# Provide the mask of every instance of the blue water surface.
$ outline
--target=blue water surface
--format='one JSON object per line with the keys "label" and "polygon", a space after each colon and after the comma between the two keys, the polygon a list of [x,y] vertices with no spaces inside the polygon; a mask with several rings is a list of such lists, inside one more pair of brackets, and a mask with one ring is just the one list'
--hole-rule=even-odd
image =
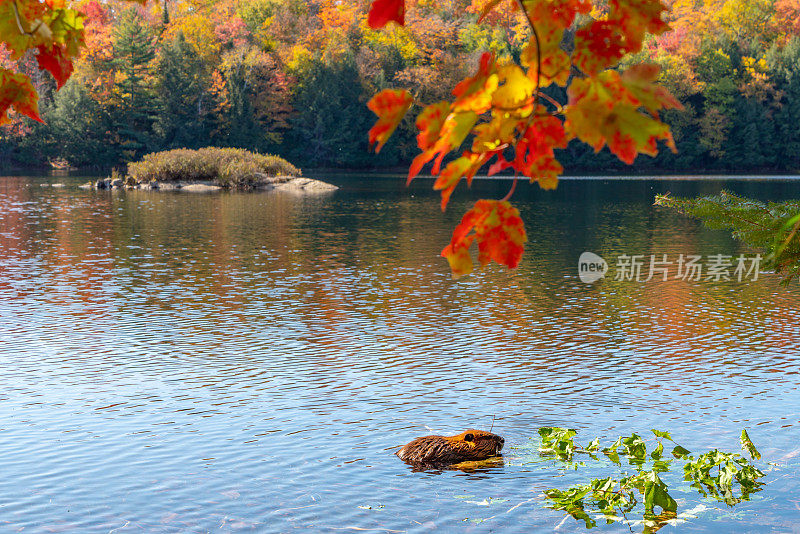
{"label": "blue water surface", "polygon": [[[767,485],[749,501],[731,508],[698,495],[677,477],[670,480],[680,507],[694,517],[659,532],[798,532],[800,456],[800,318],[798,285],[783,289],[774,274],[761,273],[757,280],[613,280],[619,256],[753,255],[723,231],[710,231],[695,221],[653,205],[654,194],[707,195],[725,188],[769,201],[800,197],[798,181],[757,179],[565,179],[553,193],[521,185],[513,198],[525,221],[529,239],[520,269],[512,272],[493,265],[454,282],[439,253],[475,197],[501,198],[511,182],[476,180],[470,191],[458,191],[444,214],[428,179],[404,189],[401,177],[323,175],[342,188],[332,194],[111,192],[79,190],[82,178],[0,176],[0,531],[49,532],[356,532],[538,532],[583,532],[583,524],[545,507],[542,490],[583,481],[587,475],[541,459],[536,452],[537,427],[552,425],[577,428],[579,440],[604,439],[661,428],[689,450],[739,450],[738,436],[745,427],[762,453]],[[503,463],[476,470],[413,471],[391,453],[414,436],[492,427],[507,440]],[[587,285],[578,278],[578,256],[592,250],[611,264],[606,279]],[[629,526],[617,523],[597,531],[629,532]]]}

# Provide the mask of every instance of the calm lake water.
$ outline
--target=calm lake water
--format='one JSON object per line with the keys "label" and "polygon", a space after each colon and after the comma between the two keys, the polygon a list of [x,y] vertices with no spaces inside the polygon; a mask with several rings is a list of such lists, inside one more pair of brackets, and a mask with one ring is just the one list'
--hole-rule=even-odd
{"label": "calm lake water", "polygon": [[[584,478],[530,452],[539,426],[576,427],[583,442],[661,428],[690,450],[739,450],[738,436],[745,427],[768,463],[767,486],[751,500],[731,508],[676,488],[681,510],[695,509],[696,520],[660,532],[800,532],[800,373],[800,291],[778,287],[776,276],[762,273],[757,281],[616,281],[610,277],[590,285],[578,279],[577,260],[582,251],[596,252],[614,267],[618,255],[735,255],[749,253],[727,235],[652,205],[654,193],[707,194],[723,188],[769,200],[800,197],[800,182],[773,180],[564,180],[553,193],[522,185],[515,195],[530,237],[523,263],[515,273],[493,266],[454,282],[440,253],[461,215],[478,196],[502,198],[511,182],[475,181],[471,196],[460,189],[444,215],[428,180],[404,189],[402,177],[325,177],[343,187],[329,196],[302,197],[284,193],[227,194],[79,191],[80,178],[0,177],[0,531],[73,532],[337,531],[583,532],[581,524],[543,506],[542,489],[567,486]],[[475,471],[414,472],[391,453],[415,436],[491,427],[496,431],[507,439],[504,464]],[[628,532],[628,526],[610,525],[595,531]],[[40,187],[57,181],[67,188]]]}

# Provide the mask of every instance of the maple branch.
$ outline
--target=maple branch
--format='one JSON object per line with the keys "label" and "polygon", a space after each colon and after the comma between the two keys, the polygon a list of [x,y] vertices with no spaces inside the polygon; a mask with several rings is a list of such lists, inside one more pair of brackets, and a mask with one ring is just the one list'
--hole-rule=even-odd
{"label": "maple branch", "polygon": [[12,7],[14,14],[17,26],[19,30],[22,35],[31,35],[23,29],[17,4],[16,0],[12,3]]}
{"label": "maple branch", "polygon": [[534,93],[535,97],[534,106],[538,100],[538,96],[540,87],[541,54],[540,40],[534,23],[527,10],[524,5],[524,0],[517,0],[518,5],[524,14],[531,29],[536,46],[537,63],[536,68],[535,89]]}
{"label": "maple branch", "polygon": [[[533,109],[526,122],[524,127],[517,138],[515,145],[520,142],[527,132],[531,125],[531,122],[536,114],[536,107],[539,102],[539,78],[542,68],[542,48],[540,45],[539,34],[536,30],[536,26],[533,21],[525,6],[524,0],[517,0],[517,4],[524,14],[529,26],[531,27],[531,33],[536,44],[536,86],[533,92]],[[514,178],[514,185],[516,185],[516,175]],[[512,187],[511,192],[515,189]],[[532,178],[530,175],[528,178]]]}
{"label": "maple branch", "polygon": [[558,101],[549,96],[544,93],[539,93],[538,97],[539,96],[545,99],[549,102],[554,106],[556,107],[556,111],[559,113],[562,111],[563,107]]}
{"label": "maple branch", "polygon": [[44,21],[39,21],[39,23],[33,30],[27,31],[23,29],[22,22],[20,17],[19,10],[16,0],[12,1],[12,7],[14,14],[17,27],[21,34],[29,37],[33,37],[42,25]]}
{"label": "maple branch", "polygon": [[[533,100],[532,104],[533,108],[524,126],[520,131],[514,144],[515,145],[520,142],[527,132],[533,119],[536,115],[536,108],[538,104],[540,93],[541,50],[540,41],[539,36],[533,21],[524,5],[524,0],[516,0],[518,5],[524,14],[531,29],[536,48],[536,65],[535,88],[533,92]],[[507,194],[503,199],[504,202],[509,199],[515,190],[517,181],[517,175],[515,174],[513,183],[511,188]],[[532,179],[532,175],[528,177]]]}
{"label": "maple branch", "polygon": [[501,201],[506,201],[510,199],[514,192],[515,191],[518,179],[516,173],[513,179],[512,185],[506,196],[501,199]]}

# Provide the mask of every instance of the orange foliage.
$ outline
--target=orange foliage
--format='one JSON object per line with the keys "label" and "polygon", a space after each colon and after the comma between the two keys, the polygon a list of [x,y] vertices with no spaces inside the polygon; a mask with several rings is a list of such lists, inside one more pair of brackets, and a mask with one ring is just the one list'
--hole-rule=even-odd
{"label": "orange foliage", "polygon": [[7,111],[12,107],[19,113],[41,122],[38,111],[38,98],[35,90],[29,78],[23,74],[15,73],[7,69],[0,69],[0,126],[12,122]]}
{"label": "orange foliage", "polygon": [[776,11],[776,26],[790,35],[800,36],[800,0],[777,0],[775,7]]}
{"label": "orange foliage", "polygon": [[376,154],[382,147],[394,131],[402,118],[408,110],[414,100],[407,91],[401,90],[392,90],[388,89],[383,91],[370,100],[368,107],[380,118],[369,132],[369,138],[370,144],[377,143],[375,147]]}

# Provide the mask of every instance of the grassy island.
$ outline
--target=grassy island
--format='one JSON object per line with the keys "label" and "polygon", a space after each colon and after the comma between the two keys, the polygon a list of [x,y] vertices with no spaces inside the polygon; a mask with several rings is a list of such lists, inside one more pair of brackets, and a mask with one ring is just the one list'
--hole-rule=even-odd
{"label": "grassy island", "polygon": [[301,176],[301,170],[279,156],[257,154],[243,149],[206,147],[199,150],[177,149],[147,154],[141,161],[129,163],[127,170],[127,183],[144,184],[154,182],[209,182],[220,187],[236,189],[249,189]]}

